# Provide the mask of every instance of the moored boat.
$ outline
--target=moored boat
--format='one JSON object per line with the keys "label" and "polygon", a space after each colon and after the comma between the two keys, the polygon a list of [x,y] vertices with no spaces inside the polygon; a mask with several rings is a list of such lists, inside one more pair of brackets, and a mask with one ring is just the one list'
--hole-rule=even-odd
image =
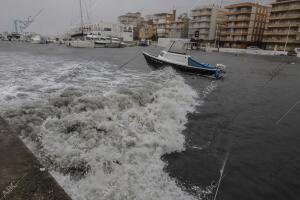
{"label": "moored boat", "polygon": [[79,40],[76,40],[68,41],[68,46],[74,47],[77,48],[94,48],[95,46],[94,42],[89,40],[77,39]]}
{"label": "moored boat", "polygon": [[152,55],[146,52],[143,52],[144,57],[149,65],[155,68],[160,68],[166,66],[172,66],[174,69],[186,72],[190,72],[192,73],[210,76],[214,76],[216,78],[220,78],[224,75],[225,71],[225,66],[221,64],[217,64],[216,66],[199,62],[194,59],[187,53],[193,43],[189,43],[181,41],[172,41],[169,45],[166,50],[164,50],[157,56]]}
{"label": "moored boat", "polygon": [[122,39],[121,38],[113,37],[109,37],[101,36],[99,37],[95,39],[94,38],[95,48],[119,48],[126,47],[126,44],[122,42]]}
{"label": "moored boat", "polygon": [[76,38],[69,41],[68,40],[67,46],[78,48],[94,48],[95,46],[94,41],[90,40],[86,37],[86,35],[84,31],[85,30],[84,26],[83,17],[82,4],[82,0],[79,0],[80,10],[81,23],[80,24],[80,32],[76,33],[71,35],[72,38]]}

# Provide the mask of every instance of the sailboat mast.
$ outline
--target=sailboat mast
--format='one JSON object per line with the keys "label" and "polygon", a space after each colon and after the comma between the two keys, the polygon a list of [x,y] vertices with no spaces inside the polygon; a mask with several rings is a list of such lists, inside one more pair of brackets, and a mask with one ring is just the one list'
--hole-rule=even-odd
{"label": "sailboat mast", "polygon": [[80,8],[80,12],[81,22],[81,26],[82,38],[84,36],[83,23],[83,15],[82,8],[82,4],[81,0],[79,0]]}

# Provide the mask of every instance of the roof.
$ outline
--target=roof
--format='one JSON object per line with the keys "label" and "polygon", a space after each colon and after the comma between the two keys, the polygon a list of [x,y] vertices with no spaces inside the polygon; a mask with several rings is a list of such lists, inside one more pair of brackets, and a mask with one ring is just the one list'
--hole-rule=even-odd
{"label": "roof", "polygon": [[168,15],[172,15],[172,13],[157,13],[153,15],[156,16],[161,16]]}
{"label": "roof", "polygon": [[260,5],[258,3],[246,2],[244,3],[242,3],[232,4],[224,6],[224,8],[229,9],[233,8],[246,7],[252,7]]}
{"label": "roof", "polygon": [[122,17],[141,17],[141,13],[140,12],[132,13],[128,12],[130,13],[128,13],[124,15],[119,16],[119,18]]}
{"label": "roof", "polygon": [[191,9],[191,11],[201,10],[203,9],[207,9],[220,8],[213,5],[202,5],[200,6],[196,6]]}
{"label": "roof", "polygon": [[286,4],[287,3],[288,4],[296,2],[300,2],[300,0],[276,0],[276,2],[271,3],[271,5],[282,4]]}

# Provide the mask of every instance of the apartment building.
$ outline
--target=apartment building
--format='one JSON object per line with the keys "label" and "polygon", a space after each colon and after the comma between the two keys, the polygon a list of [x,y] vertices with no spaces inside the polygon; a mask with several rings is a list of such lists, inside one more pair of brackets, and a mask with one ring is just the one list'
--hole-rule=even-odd
{"label": "apartment building", "polygon": [[175,22],[176,18],[176,10],[173,10],[172,13],[158,13],[153,15],[149,15],[147,16],[147,20],[153,21],[153,24],[156,31],[156,36],[159,38],[167,38],[169,35],[169,31],[170,33],[172,23]]}
{"label": "apartment building", "polygon": [[261,46],[263,38],[264,32],[267,27],[268,18],[271,8],[270,6],[260,5],[262,4],[254,3],[247,2],[243,3],[228,5],[224,8],[228,10],[227,14],[228,18],[226,25],[224,29],[221,33],[221,40],[224,44],[224,47],[233,48],[245,48],[248,46],[254,45]]}
{"label": "apartment building", "polygon": [[184,13],[180,15],[176,21],[172,22],[170,27],[169,38],[188,38],[189,20],[188,14]]}
{"label": "apartment building", "polygon": [[[224,24],[224,19],[225,21],[226,17],[224,9],[222,9],[216,6],[198,6],[190,10],[190,15],[191,19],[189,23],[189,25],[188,38],[193,39],[197,39],[203,42],[204,43],[214,43],[218,29],[220,30],[221,25]],[[196,35],[200,35],[197,38]]]}
{"label": "apartment building", "polygon": [[140,30],[139,35],[140,39],[153,39],[154,36],[156,32],[154,27],[153,24],[149,23],[148,23],[144,25],[143,26]]}
{"label": "apartment building", "polygon": [[139,11],[135,13],[128,13],[124,15],[119,16],[118,19],[119,23],[128,26],[133,26],[133,37],[135,40],[139,39],[139,31],[142,26],[144,19]]}
{"label": "apartment building", "polygon": [[300,0],[278,0],[272,4],[272,10],[270,15],[269,20],[268,28],[264,35],[264,41],[267,49],[274,50],[280,50],[293,51],[295,47],[300,47]]}

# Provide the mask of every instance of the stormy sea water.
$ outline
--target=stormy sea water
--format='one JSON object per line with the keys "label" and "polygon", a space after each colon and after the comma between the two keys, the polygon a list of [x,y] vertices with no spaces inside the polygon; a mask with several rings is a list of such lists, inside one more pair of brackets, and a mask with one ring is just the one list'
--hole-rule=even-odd
{"label": "stormy sea water", "polygon": [[142,50],[158,55],[160,48],[88,49],[76,49],[53,45],[38,45],[0,42],[0,116],[6,119],[36,156],[74,200],[93,200],[97,199],[133,200],[172,199],[185,200],[198,199],[209,200],[213,199],[228,200],[236,199],[251,200],[280,200],[284,199],[295,200],[300,197],[300,159],[300,128],[299,59],[288,57],[278,57],[214,53],[192,52],[193,57],[203,62],[214,64],[221,63],[227,65],[227,73],[223,80],[214,80],[199,76],[177,72],[170,68],[154,71],[149,68],[141,54]]}
{"label": "stormy sea water", "polygon": [[187,113],[195,111],[195,107],[201,102],[197,93],[186,83],[184,79],[171,68],[145,73],[132,70],[120,70],[119,66],[103,61],[90,61],[84,64],[66,60],[61,57],[52,57],[28,55],[26,53],[0,52],[0,58],[1,114],[8,119],[15,129],[19,130],[20,136],[39,159],[50,171],[58,181],[74,200],[119,199],[196,199],[182,189],[164,170],[166,163],[161,160],[162,156],[169,153],[184,150],[185,137],[182,133],[187,121]]}

